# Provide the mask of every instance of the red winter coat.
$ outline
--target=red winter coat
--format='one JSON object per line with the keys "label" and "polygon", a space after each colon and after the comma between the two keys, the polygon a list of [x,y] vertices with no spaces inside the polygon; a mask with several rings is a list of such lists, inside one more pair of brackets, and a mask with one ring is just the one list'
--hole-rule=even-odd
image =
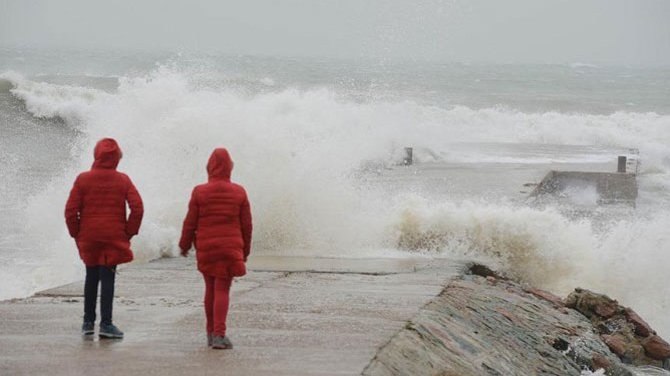
{"label": "red winter coat", "polygon": [[[112,266],[132,261],[133,254],[130,248],[130,238],[138,233],[143,214],[143,204],[139,194],[128,176],[115,170],[122,156],[121,150],[115,140],[107,138],[99,141],[94,150],[95,160],[91,170],[80,174],[76,179],[66,204],[65,213],[66,223],[70,234],[76,241],[80,256],[86,266]],[[126,219],[126,201],[130,209],[130,215]]]}
{"label": "red winter coat", "polygon": [[192,192],[188,212],[183,224],[183,228],[179,246],[183,252],[187,252],[195,244],[198,269],[204,274],[222,278],[246,275],[245,262],[250,252],[251,243],[252,225],[250,206],[246,193],[243,187],[230,181],[233,163],[226,149],[216,148],[210,157],[207,165],[207,169],[209,178],[207,183],[196,186]]}

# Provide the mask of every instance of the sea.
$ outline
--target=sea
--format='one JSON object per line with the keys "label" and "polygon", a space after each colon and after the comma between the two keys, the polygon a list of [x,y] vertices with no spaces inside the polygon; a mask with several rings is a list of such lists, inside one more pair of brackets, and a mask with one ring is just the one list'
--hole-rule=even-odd
{"label": "sea", "polygon": [[[607,66],[583,62],[526,65],[238,55],[0,48],[0,300],[29,296],[39,290],[83,279],[84,270],[73,241],[67,234],[63,214],[66,198],[77,173],[91,168],[93,145],[103,137],[115,137],[124,152],[118,169],[130,175],[144,199],[146,212],[140,235],[132,241],[137,262],[178,255],[177,241],[192,187],[206,180],[205,162],[214,147],[228,147],[234,161],[233,179],[247,187],[254,218],[253,254],[356,258],[484,258],[521,280],[564,295],[576,286],[603,292],[632,307],[666,338],[670,337],[670,290],[667,286],[670,247],[670,67]],[[617,155],[635,156],[639,194],[635,205],[600,205],[594,192],[580,192],[570,200],[533,200],[532,188],[549,169],[616,169]],[[413,148],[413,165],[402,166],[406,147]]]}

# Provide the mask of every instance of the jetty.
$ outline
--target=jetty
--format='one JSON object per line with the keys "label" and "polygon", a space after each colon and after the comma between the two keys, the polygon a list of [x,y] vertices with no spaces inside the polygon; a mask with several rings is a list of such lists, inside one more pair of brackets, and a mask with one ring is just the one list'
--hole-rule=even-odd
{"label": "jetty", "polygon": [[632,159],[627,156],[618,156],[617,172],[589,171],[567,171],[553,170],[548,173],[530,194],[536,197],[546,195],[559,196],[568,196],[580,192],[593,192],[596,197],[596,204],[612,204],[623,203],[635,206],[638,195],[637,173],[639,168],[639,159],[635,155]]}
{"label": "jetty", "polygon": [[369,259],[348,260],[300,258],[252,257],[248,275],[235,281],[232,291],[232,303],[228,321],[229,335],[235,346],[233,350],[212,350],[206,346],[205,321],[202,299],[204,284],[194,262],[194,257],[164,259],[123,268],[117,278],[114,321],[126,334],[123,340],[101,340],[96,337],[84,338],[80,335],[83,307],[83,281],[40,292],[31,297],[0,302],[0,375],[7,375],[158,375],[207,374],[246,375],[360,375],[381,347],[444,288],[445,284],[460,274],[463,264],[458,262],[423,262],[419,260]]}
{"label": "jetty", "polygon": [[[583,369],[605,369],[609,375],[632,375],[583,313],[566,306],[562,299],[488,273],[486,268],[460,260],[432,259],[327,259],[292,257],[258,257],[251,260],[249,275],[234,281],[228,333],[235,346],[232,350],[210,350],[206,344],[202,299],[203,282],[192,259],[169,258],[123,268],[117,279],[114,320],[127,334],[121,341],[80,336],[83,281],[36,293],[33,297],[0,302],[0,375],[174,375],[191,374],[214,375],[515,375],[540,373],[550,375],[581,375]],[[664,361],[651,359],[649,364],[661,367]]]}

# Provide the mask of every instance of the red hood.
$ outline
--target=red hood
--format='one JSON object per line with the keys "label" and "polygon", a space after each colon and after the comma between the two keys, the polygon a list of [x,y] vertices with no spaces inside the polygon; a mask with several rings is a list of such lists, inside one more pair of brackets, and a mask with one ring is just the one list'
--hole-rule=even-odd
{"label": "red hood", "polygon": [[212,153],[208,161],[207,168],[209,179],[222,179],[229,180],[233,166],[233,162],[228,152],[225,148],[216,148]]}
{"label": "red hood", "polygon": [[111,138],[104,138],[97,142],[94,151],[94,159],[93,168],[108,169],[116,169],[122,156],[122,153],[120,148],[115,140]]}

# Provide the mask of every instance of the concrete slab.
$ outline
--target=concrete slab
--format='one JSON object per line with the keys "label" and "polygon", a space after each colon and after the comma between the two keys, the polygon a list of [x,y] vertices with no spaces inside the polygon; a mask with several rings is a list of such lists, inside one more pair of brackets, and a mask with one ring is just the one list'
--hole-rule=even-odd
{"label": "concrete slab", "polygon": [[255,256],[250,259],[248,268],[255,271],[271,271],[329,273],[379,274],[405,273],[412,272],[426,266],[430,261],[424,258],[358,258],[354,259],[346,258],[320,257],[278,256]]}
{"label": "concrete slab", "polygon": [[[251,263],[249,274],[234,283],[229,321],[229,333],[236,349],[228,351],[211,350],[206,347],[202,301],[203,283],[192,259],[165,259],[121,269],[117,281],[114,320],[126,333],[126,338],[120,341],[84,339],[79,335],[83,305],[81,295],[84,286],[79,282],[44,291],[30,298],[0,302],[0,375],[30,375],[48,373],[52,375],[179,375],[183,374],[268,375],[359,375],[381,347],[442,290],[443,286],[461,273],[463,262],[404,259],[347,260],[265,257]],[[271,271],[273,263],[279,271]]]}
{"label": "concrete slab", "polygon": [[629,203],[634,205],[638,195],[638,187],[636,175],[627,173],[588,172],[578,171],[550,171],[532,193],[531,196],[552,195],[570,195],[570,190],[583,194],[590,190],[597,196],[596,203],[600,204],[619,203]]}

